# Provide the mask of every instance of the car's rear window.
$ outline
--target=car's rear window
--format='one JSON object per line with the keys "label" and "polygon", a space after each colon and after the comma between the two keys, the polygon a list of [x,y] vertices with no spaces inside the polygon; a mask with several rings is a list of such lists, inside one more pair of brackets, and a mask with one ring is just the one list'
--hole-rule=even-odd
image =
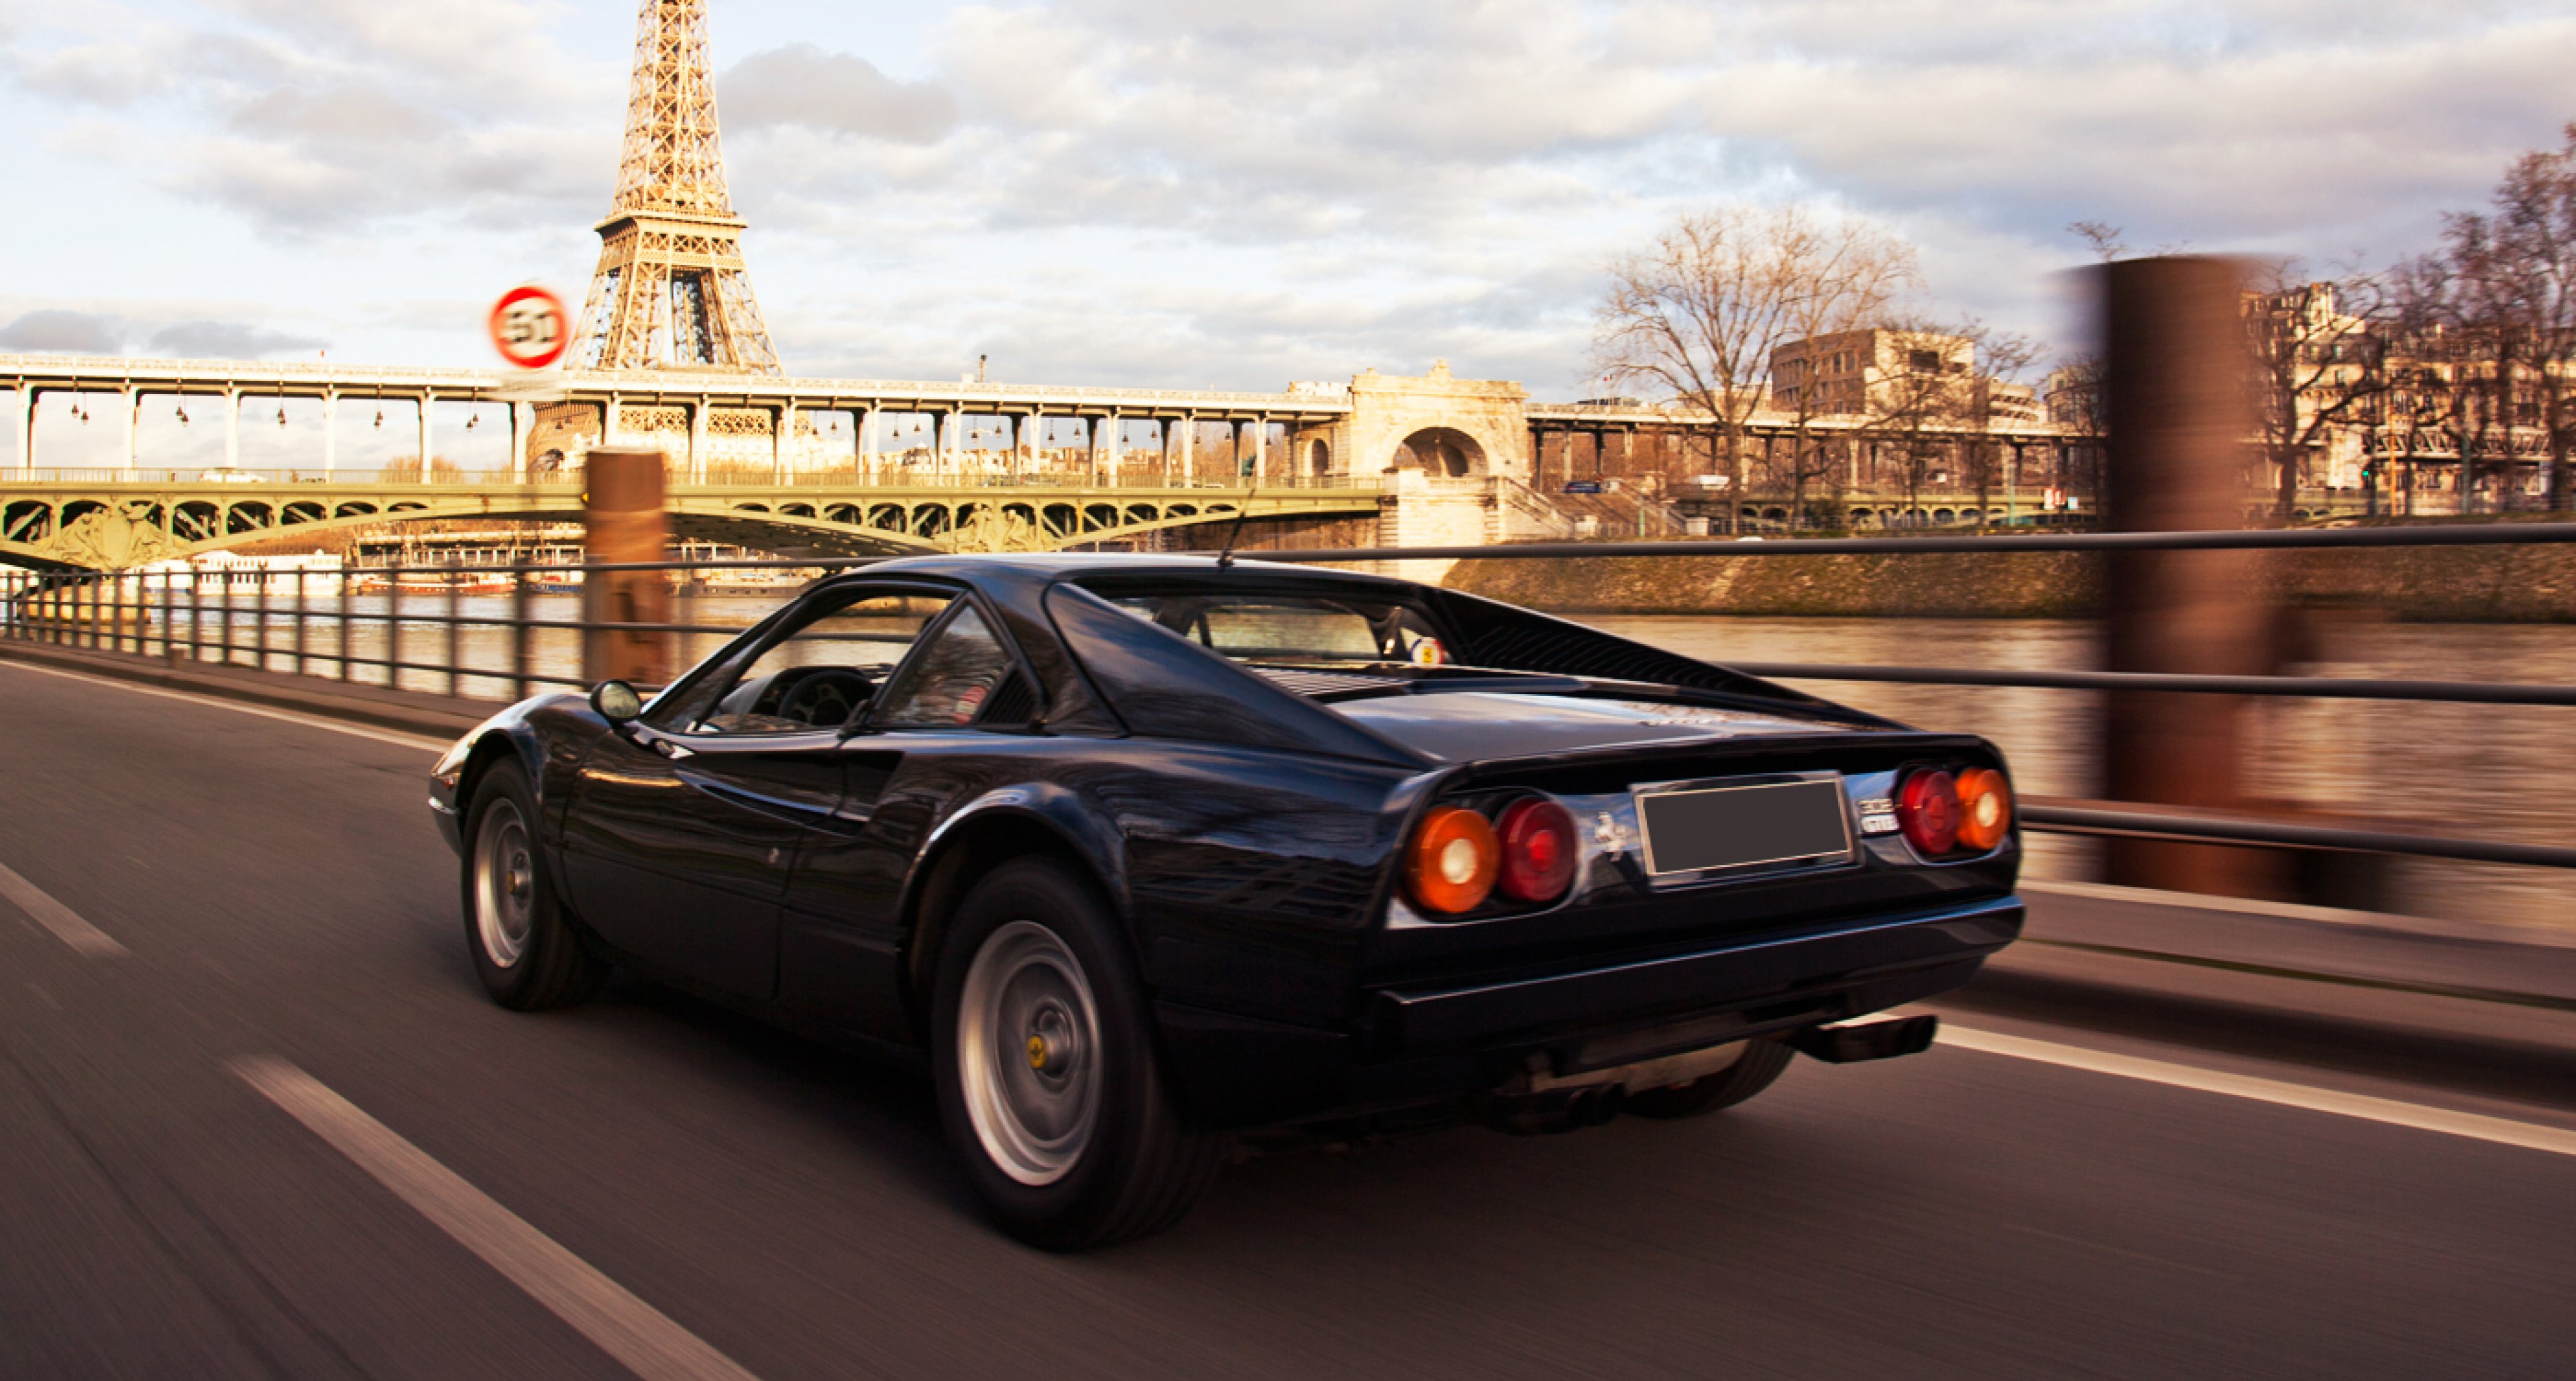
{"label": "car's rear window", "polygon": [[1439,637],[1418,612],[1400,605],[1332,598],[1198,592],[1104,593],[1114,606],[1238,661],[1328,664],[1362,664],[1382,662],[1437,662],[1445,660]]}

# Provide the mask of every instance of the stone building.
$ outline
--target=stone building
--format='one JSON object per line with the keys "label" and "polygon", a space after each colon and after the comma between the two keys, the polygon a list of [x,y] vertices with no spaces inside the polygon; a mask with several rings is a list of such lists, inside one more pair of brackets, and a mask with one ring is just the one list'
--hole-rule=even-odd
{"label": "stone building", "polygon": [[1870,328],[1820,335],[1793,342],[1774,351],[1770,359],[1771,409],[1785,413],[1811,415],[1895,415],[1939,407],[1955,416],[1969,409],[1976,379],[1973,341],[1939,333]]}

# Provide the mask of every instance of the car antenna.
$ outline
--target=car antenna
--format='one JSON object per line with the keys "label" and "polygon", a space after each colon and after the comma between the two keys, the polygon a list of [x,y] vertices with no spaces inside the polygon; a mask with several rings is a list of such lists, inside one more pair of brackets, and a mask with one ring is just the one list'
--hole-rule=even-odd
{"label": "car antenna", "polygon": [[1253,502],[1257,498],[1260,480],[1257,470],[1252,485],[1238,510],[1237,516],[1229,531],[1226,541],[1217,558],[1217,568],[1229,569],[1234,559],[1234,551]]}

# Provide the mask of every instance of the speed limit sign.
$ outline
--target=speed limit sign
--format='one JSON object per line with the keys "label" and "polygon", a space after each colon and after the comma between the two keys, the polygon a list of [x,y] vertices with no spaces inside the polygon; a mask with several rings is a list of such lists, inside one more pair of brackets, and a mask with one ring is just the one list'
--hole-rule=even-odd
{"label": "speed limit sign", "polygon": [[489,315],[490,336],[501,355],[512,364],[527,369],[544,369],[558,362],[569,346],[569,317],[561,299],[546,289],[531,285],[515,288],[502,296]]}

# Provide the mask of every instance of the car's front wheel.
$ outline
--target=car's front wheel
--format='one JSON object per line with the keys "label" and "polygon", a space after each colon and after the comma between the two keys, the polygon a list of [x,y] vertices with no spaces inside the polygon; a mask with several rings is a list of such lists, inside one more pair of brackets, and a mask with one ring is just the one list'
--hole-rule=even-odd
{"label": "car's front wheel", "polygon": [[535,833],[536,807],[524,773],[516,762],[502,762],[485,773],[476,787],[466,817],[462,884],[466,937],[477,973],[491,998],[503,1007],[525,1011],[572,1005],[590,998],[605,976],[606,966],[588,952],[556,897]]}
{"label": "car's front wheel", "polygon": [[1177,1222],[1213,1178],[1221,1148],[1219,1139],[1188,1125],[1154,1051],[1143,994],[1108,911],[1086,879],[1052,859],[1024,858],[995,869],[962,903],[941,949],[934,1009],[935,1062],[943,1125],[983,1201],[1002,1228],[1034,1246],[1075,1251],[1148,1234]]}

